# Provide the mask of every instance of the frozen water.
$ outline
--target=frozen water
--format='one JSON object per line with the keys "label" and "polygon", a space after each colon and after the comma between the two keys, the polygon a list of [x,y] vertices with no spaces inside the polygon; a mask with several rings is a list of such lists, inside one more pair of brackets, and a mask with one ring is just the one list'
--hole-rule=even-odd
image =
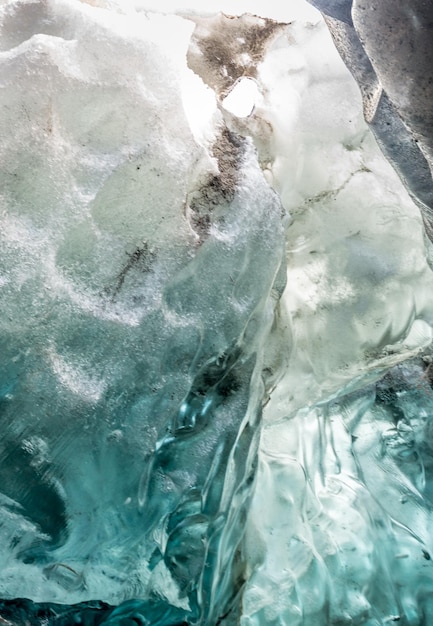
{"label": "frozen water", "polygon": [[[299,0],[282,12],[281,3],[249,4],[247,9],[263,16],[242,15],[245,4],[233,2],[230,17],[192,3],[91,0],[9,0],[0,7],[1,206],[0,251],[1,344],[0,535],[0,618],[8,624],[182,624],[262,626],[325,626],[329,624],[429,624],[433,618],[431,521],[432,493],[431,360],[433,284],[419,211],[365,125],[359,90],[338,55],[319,12]],[[254,88],[246,108],[229,107],[229,97],[242,83]],[[333,19],[352,28],[342,2],[326,3]]]}
{"label": "frozen water", "polygon": [[396,169],[421,211],[429,238],[433,240],[433,183],[432,179],[433,153],[432,133],[433,123],[431,106],[433,77],[433,49],[431,35],[433,12],[431,5],[420,0],[414,1],[409,6],[404,2],[349,0],[312,0],[312,4],[323,11],[338,49],[360,86],[363,98],[364,113],[382,149]]}

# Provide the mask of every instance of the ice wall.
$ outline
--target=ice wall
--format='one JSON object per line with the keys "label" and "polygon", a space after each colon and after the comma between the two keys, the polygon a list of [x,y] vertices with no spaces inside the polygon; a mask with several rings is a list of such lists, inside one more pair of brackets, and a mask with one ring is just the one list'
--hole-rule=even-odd
{"label": "ice wall", "polygon": [[[283,210],[277,195],[264,180],[251,141],[229,131],[204,85],[196,78],[197,97],[213,102],[202,146],[194,136],[183,108],[182,89],[189,76],[185,55],[194,24],[184,19],[104,9],[69,1],[49,3],[9,3],[2,8],[2,226],[1,230],[2,304],[2,554],[1,597],[68,603],[96,599],[116,604],[125,599],[157,596],[212,624],[214,611],[224,612],[239,587],[232,564],[240,539],[255,464],[262,397],[261,375],[264,341],[272,323],[274,306],[284,285],[283,260]],[[168,31],[175,33],[172,47],[164,50]]]}
{"label": "ice wall", "polygon": [[431,32],[433,9],[430,3],[416,0],[410,3],[369,0],[311,0],[313,5],[323,12],[338,50],[360,86],[365,117],[388,159],[393,165],[421,211],[428,237],[433,240],[433,184],[432,175],[433,156],[432,147],[432,122],[433,46]]}
{"label": "ice wall", "polygon": [[[432,273],[427,263],[420,213],[365,125],[359,90],[338,55],[320,14],[305,3],[230,6],[230,13],[256,12],[264,17],[216,15],[219,8],[137,2],[58,0],[9,0],[0,7],[1,215],[0,275],[2,363],[0,374],[2,435],[0,443],[0,617],[10,624],[239,624],[243,626],[355,624],[429,624],[431,612],[431,419],[430,348],[433,316]],[[227,97],[248,80],[247,114],[235,115]]]}

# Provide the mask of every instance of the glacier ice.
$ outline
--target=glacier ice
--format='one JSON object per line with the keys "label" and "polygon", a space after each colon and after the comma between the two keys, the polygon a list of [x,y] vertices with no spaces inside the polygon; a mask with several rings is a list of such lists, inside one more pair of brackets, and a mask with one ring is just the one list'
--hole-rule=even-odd
{"label": "glacier ice", "polygon": [[368,0],[312,0],[312,4],[323,11],[336,45],[361,88],[365,115],[382,149],[399,174],[421,210],[427,234],[432,240],[433,181],[432,177],[433,157],[432,134],[433,122],[431,109],[433,77],[433,47],[431,33],[433,10],[429,3],[419,0],[409,3]]}
{"label": "glacier ice", "polygon": [[[0,252],[1,343],[0,536],[0,622],[8,624],[102,624],[287,626],[429,624],[433,619],[433,577],[431,523],[433,466],[432,377],[433,275],[419,207],[426,207],[431,177],[412,147],[416,132],[391,111],[393,84],[369,117],[367,92],[371,85],[349,57],[360,44],[354,35],[352,17],[363,42],[376,24],[361,19],[362,1],[349,13],[346,2],[313,2],[323,11],[337,45],[361,86],[361,93],[339,56],[318,10],[299,0],[282,10],[280,2],[254,2],[212,6],[171,2],[155,7],[148,0],[7,0],[0,8],[1,205]],[[232,109],[229,98],[242,83],[252,89],[248,106]],[[364,114],[395,171],[383,156],[364,119]],[[397,142],[389,147],[388,120]],[[378,60],[376,74],[386,84]]]}

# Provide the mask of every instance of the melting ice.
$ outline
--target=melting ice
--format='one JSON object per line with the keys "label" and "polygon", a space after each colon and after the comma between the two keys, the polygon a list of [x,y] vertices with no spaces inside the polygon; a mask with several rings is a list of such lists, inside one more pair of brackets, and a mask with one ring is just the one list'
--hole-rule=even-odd
{"label": "melting ice", "polygon": [[[0,252],[1,343],[0,536],[0,616],[5,624],[102,624],[286,626],[428,624],[433,621],[432,519],[433,416],[432,367],[433,277],[420,213],[364,121],[362,95],[336,50],[320,13],[300,0],[285,8],[257,3],[199,8],[171,3],[156,9],[144,1],[8,0],[0,8],[1,205]],[[250,89],[243,107],[230,106],[237,86]]]}

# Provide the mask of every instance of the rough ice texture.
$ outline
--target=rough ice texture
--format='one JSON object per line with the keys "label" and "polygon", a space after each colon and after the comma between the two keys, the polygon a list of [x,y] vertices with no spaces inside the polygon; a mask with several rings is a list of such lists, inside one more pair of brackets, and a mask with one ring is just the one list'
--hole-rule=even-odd
{"label": "rough ice texture", "polygon": [[[215,109],[211,139],[205,149],[195,141],[182,108],[181,77],[187,73],[186,51],[193,24],[181,18],[122,14],[74,2],[12,2],[2,8],[2,120],[1,268],[2,325],[1,558],[0,596],[69,603],[94,599],[115,603],[158,594],[209,623],[228,610],[242,574],[231,567],[242,535],[244,514],[255,466],[262,398],[262,354],[278,295],[284,287],[282,206],[260,171],[251,141],[229,131]],[[163,45],[170,27],[177,36],[168,54]]]}
{"label": "rough ice texture", "polygon": [[430,3],[419,0],[410,3],[369,0],[312,0],[312,4],[323,11],[337,47],[361,88],[365,116],[382,149],[398,173],[421,210],[428,237],[433,241],[433,140],[433,115],[431,103],[433,96],[433,40],[432,36],[433,8]]}
{"label": "rough ice texture", "polygon": [[[433,275],[427,263],[420,214],[363,122],[361,95],[334,48],[320,14],[296,1],[283,24],[252,17],[162,15],[142,10],[145,3],[10,0],[0,7],[1,209],[0,279],[2,363],[0,371],[1,408],[0,477],[0,617],[12,624],[184,624],[261,626],[351,624],[429,624],[432,619],[431,470],[431,380],[429,351],[433,318]],[[243,76],[256,81],[259,93],[250,117],[239,119],[223,108],[224,97]]]}

